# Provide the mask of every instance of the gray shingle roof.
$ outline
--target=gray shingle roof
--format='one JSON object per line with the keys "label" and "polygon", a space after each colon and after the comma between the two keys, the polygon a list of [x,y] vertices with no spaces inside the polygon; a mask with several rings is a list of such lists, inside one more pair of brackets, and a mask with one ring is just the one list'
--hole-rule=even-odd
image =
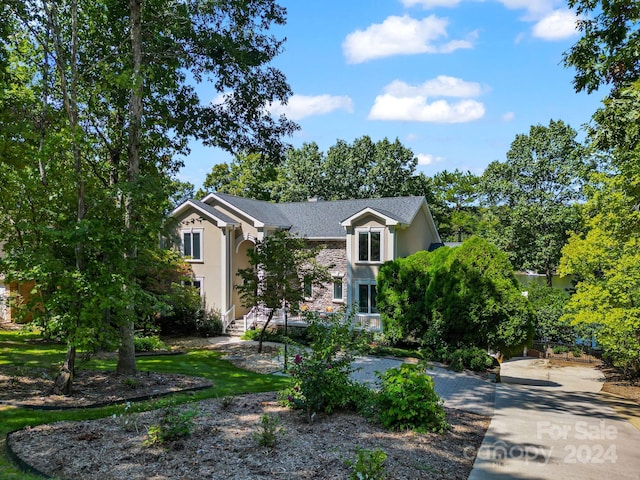
{"label": "gray shingle roof", "polygon": [[232,218],[221,212],[209,205],[205,203],[198,200],[190,200],[192,203],[210,214],[215,217],[227,223],[234,224],[238,224],[238,222]]}
{"label": "gray shingle roof", "polygon": [[372,209],[403,224],[410,224],[417,212],[421,207],[424,201],[424,197],[401,197],[347,200],[285,203],[277,204],[216,193],[216,196],[248,214],[255,219],[269,226],[291,227],[291,232],[300,236],[310,238],[342,238],[346,236],[346,231],[341,225],[342,221],[368,208]]}
{"label": "gray shingle roof", "polygon": [[257,220],[269,226],[290,228],[292,222],[280,212],[277,204],[258,200],[251,199],[220,193],[216,193],[215,195],[230,204]]}

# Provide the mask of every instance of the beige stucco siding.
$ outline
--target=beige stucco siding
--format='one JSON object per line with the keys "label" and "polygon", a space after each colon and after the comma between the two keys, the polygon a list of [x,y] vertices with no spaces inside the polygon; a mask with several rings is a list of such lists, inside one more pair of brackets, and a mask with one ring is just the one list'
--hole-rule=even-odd
{"label": "beige stucco siding", "polygon": [[432,227],[431,222],[424,210],[420,209],[411,225],[405,229],[398,230],[397,235],[397,257],[404,257],[423,250],[427,250],[431,244],[437,242],[438,240]]}
{"label": "beige stucco siding", "polygon": [[[203,293],[207,308],[220,309],[225,307],[223,283],[223,263],[226,259],[224,254],[224,236],[222,230],[208,219],[200,221],[201,215],[197,213],[190,213],[177,218],[179,226],[178,230],[181,238],[184,231],[192,230],[202,232],[202,260],[187,260],[191,267],[196,278],[201,278]],[[190,220],[194,220],[193,225]]]}

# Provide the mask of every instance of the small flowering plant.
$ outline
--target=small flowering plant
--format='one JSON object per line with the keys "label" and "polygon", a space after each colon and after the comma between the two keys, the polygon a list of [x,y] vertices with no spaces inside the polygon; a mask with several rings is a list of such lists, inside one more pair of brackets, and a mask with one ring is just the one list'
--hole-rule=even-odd
{"label": "small flowering plant", "polygon": [[279,394],[282,402],[291,408],[303,410],[307,417],[310,424],[318,412],[329,413],[337,409],[350,407],[355,402],[352,398],[353,382],[350,378],[352,371],[353,352],[350,342],[350,319],[334,317],[331,323],[326,324],[320,322],[317,313],[306,314],[310,336],[313,340],[311,344],[311,351],[305,351],[295,355],[292,366],[288,372],[293,379],[292,386]]}

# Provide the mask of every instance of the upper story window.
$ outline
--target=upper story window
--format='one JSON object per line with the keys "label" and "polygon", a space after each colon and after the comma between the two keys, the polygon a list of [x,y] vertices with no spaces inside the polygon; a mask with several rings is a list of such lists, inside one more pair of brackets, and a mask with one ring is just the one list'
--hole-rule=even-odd
{"label": "upper story window", "polygon": [[382,229],[371,229],[367,230],[357,230],[358,240],[358,261],[363,262],[380,262],[382,257]]}
{"label": "upper story window", "polygon": [[203,229],[189,229],[187,230],[182,230],[182,235],[183,255],[194,261],[202,261],[202,253]]}

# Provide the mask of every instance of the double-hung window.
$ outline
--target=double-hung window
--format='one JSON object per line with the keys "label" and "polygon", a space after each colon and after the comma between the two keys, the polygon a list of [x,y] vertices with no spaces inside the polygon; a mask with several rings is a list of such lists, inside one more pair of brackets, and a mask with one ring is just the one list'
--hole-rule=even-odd
{"label": "double-hung window", "polygon": [[378,312],[376,305],[376,286],[377,285],[373,284],[362,283],[358,285],[358,299],[359,313],[364,314],[377,314]]}
{"label": "double-hung window", "polygon": [[202,261],[203,229],[189,229],[187,230],[182,230],[183,255],[193,261]]}
{"label": "double-hung window", "polygon": [[357,230],[358,242],[358,261],[363,262],[380,262],[382,258],[382,229],[370,229],[366,230]]}

